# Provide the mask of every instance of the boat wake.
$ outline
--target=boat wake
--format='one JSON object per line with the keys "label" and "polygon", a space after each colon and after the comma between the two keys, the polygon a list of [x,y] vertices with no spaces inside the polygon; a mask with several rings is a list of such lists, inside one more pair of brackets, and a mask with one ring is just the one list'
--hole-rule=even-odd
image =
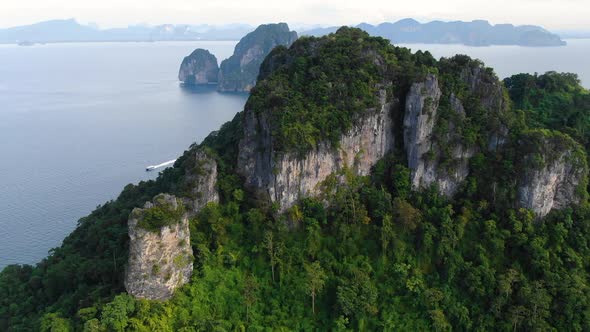
{"label": "boat wake", "polygon": [[159,168],[166,167],[172,165],[173,165],[176,160],[177,159],[175,159],[156,165],[151,165],[146,167],[146,171],[151,171]]}

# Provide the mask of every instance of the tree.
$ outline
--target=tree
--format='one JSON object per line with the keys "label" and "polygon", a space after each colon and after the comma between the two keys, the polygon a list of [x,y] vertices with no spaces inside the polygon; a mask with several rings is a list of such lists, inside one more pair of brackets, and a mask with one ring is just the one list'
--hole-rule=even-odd
{"label": "tree", "polygon": [[243,293],[244,303],[246,306],[246,322],[250,321],[249,320],[249,312],[251,307],[255,304],[258,299],[258,293],[257,295],[259,285],[255,277],[249,274],[245,277],[244,284],[244,288]]}
{"label": "tree", "polygon": [[66,332],[73,331],[72,326],[69,320],[62,317],[57,313],[48,313],[43,316],[41,320],[41,324],[40,329],[43,332]]}
{"label": "tree", "polygon": [[410,171],[407,167],[398,164],[393,167],[392,172],[393,185],[394,193],[401,199],[406,199],[411,191]]}
{"label": "tree", "polygon": [[307,218],[306,221],[307,225],[306,230],[307,234],[306,239],[306,251],[309,256],[313,259],[315,259],[321,247],[321,235],[320,228],[318,223],[315,219]]}
{"label": "tree", "polygon": [[412,206],[411,204],[404,200],[397,197],[394,201],[394,207],[396,219],[401,225],[404,230],[412,231],[416,229],[420,222],[422,217],[420,211]]}
{"label": "tree", "polygon": [[345,279],[337,288],[337,302],[340,307],[346,316],[351,316],[355,315],[359,318],[366,314],[373,315],[377,313],[377,299],[378,291],[369,274],[363,270],[356,268],[351,273],[350,277]]}
{"label": "tree", "polygon": [[305,267],[307,279],[307,290],[312,299],[312,313],[315,314],[315,301],[317,294],[322,291],[326,281],[327,276],[324,270],[321,266],[319,261],[316,261],[310,264],[306,263]]}
{"label": "tree", "polygon": [[519,326],[522,322],[525,317],[526,317],[527,311],[525,307],[523,306],[515,306],[510,308],[509,315],[509,319],[512,325],[513,329],[513,331],[516,331]]}
{"label": "tree", "polygon": [[434,309],[436,310],[430,310],[429,312],[432,323],[435,331],[451,331],[451,326],[448,321],[443,311],[439,309]]}
{"label": "tree", "polygon": [[279,261],[282,249],[281,245],[275,241],[273,231],[266,231],[264,237],[264,245],[267,250],[269,257],[271,268],[272,281],[275,282],[275,267]]}
{"label": "tree", "polygon": [[383,223],[381,231],[381,237],[382,251],[383,263],[385,264],[387,257],[387,250],[395,234],[393,227],[393,223],[391,215],[386,215],[383,219]]}
{"label": "tree", "polygon": [[103,309],[101,317],[101,321],[109,330],[116,331],[124,331],[128,323],[129,316],[134,312],[135,308],[135,300],[130,295],[124,294],[120,294],[115,297],[113,301],[105,305]]}

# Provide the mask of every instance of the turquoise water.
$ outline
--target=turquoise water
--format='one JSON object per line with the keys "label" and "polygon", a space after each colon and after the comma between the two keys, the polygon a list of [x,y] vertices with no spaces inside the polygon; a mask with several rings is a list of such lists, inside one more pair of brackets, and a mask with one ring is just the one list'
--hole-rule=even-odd
{"label": "turquoise water", "polygon": [[[213,87],[186,90],[177,83],[178,67],[183,57],[198,47],[207,48],[221,60],[231,55],[235,42],[162,42],[158,43],[100,43],[39,45],[30,47],[0,46],[0,268],[10,263],[34,263],[46,256],[49,249],[58,246],[66,235],[73,230],[78,219],[106,201],[115,198],[126,184],[154,178],[157,172],[145,172],[145,167],[174,159],[193,142],[199,141],[241,110],[247,98],[246,94],[218,94]],[[586,86],[590,86],[590,66],[586,56],[590,53],[590,40],[570,40],[568,47],[548,48],[527,48],[507,46],[483,47],[470,47],[458,45],[406,45],[414,50],[420,49],[429,50],[437,57],[463,53],[482,59],[502,77],[520,72],[568,71],[578,73]]]}

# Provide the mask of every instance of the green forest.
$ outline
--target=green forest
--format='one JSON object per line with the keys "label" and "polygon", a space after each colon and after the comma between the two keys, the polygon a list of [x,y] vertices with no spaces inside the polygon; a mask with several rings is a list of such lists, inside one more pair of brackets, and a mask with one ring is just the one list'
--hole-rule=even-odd
{"label": "green forest", "polygon": [[[590,331],[590,207],[587,202],[551,213],[539,221],[531,211],[515,207],[513,177],[517,172],[523,141],[534,148],[541,137],[558,137],[563,144],[574,145],[585,163],[590,141],[590,92],[582,87],[576,75],[551,72],[541,75],[519,74],[503,80],[509,110],[501,121],[509,123],[511,141],[503,151],[481,151],[469,160],[471,172],[458,194],[452,200],[439,195],[436,187],[420,191],[412,190],[405,152],[400,146],[376,164],[369,176],[357,176],[346,167],[326,180],[324,195],[302,199],[284,213],[277,213],[276,207],[250,194],[235,171],[243,111],[200,144],[191,146],[172,168],[164,170],[156,180],[126,186],[117,199],[104,204],[79,221],[76,229],[38,265],[11,265],[0,271],[0,331],[515,331]],[[246,106],[252,109],[271,108],[278,150],[304,153],[323,140],[337,146],[339,134],[351,127],[359,111],[376,104],[375,91],[383,76],[392,82],[391,98],[405,96],[411,85],[429,73],[440,75],[444,94],[456,88],[458,67],[484,65],[463,55],[438,61],[426,52],[413,53],[355,29],[346,29],[322,38],[303,37],[289,49],[277,47],[262,65],[261,76]],[[128,251],[127,221],[132,211],[162,192],[181,195],[187,191],[182,180],[194,162],[190,159],[196,148],[204,148],[217,159],[220,203],[210,203],[190,220],[191,243],[195,258],[192,280],[177,291],[171,300],[163,302],[136,299],[126,294],[123,283]],[[147,227],[160,227],[180,212],[166,209],[152,211]],[[463,131],[466,138],[478,142],[489,119],[467,123]],[[382,55],[387,72],[378,72],[365,51],[369,48]],[[321,54],[306,53],[317,42],[326,43]],[[280,58],[291,57],[286,66],[273,68]],[[478,115],[479,106],[469,104],[466,111]],[[486,68],[489,79],[497,79],[492,70]],[[493,195],[489,189],[492,182],[498,186]],[[580,190],[587,192],[587,182]]]}

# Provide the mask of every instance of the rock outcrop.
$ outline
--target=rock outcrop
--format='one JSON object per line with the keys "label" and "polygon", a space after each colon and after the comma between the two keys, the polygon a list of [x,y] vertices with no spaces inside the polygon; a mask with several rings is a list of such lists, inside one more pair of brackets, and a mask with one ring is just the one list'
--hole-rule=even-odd
{"label": "rock outcrop", "polygon": [[[459,186],[468,174],[468,162],[475,152],[475,147],[466,147],[456,136],[455,132],[459,121],[465,118],[465,111],[461,101],[452,93],[448,101],[453,116],[447,124],[448,129],[437,141],[433,132],[438,122],[438,110],[442,94],[439,85],[438,79],[433,75],[428,75],[424,82],[413,84],[406,99],[406,107],[404,119],[404,140],[408,161],[408,166],[411,172],[411,182],[414,189],[427,188],[435,183],[442,194],[450,197],[455,193]],[[448,155],[443,156],[443,144],[448,150]]]}
{"label": "rock outcrop", "polygon": [[[516,143],[508,140],[510,124],[514,119],[504,87],[490,68],[484,67],[482,63],[464,56],[442,59],[435,69],[412,84],[407,94],[390,78],[395,77],[385,59],[391,56],[374,44],[363,44],[363,35],[351,30],[342,29],[334,35],[321,39],[302,39],[289,48],[276,48],[264,62],[260,70],[259,81],[240,118],[243,132],[239,145],[236,171],[245,179],[245,186],[261,198],[277,205],[280,212],[285,211],[302,198],[326,193],[323,181],[336,174],[336,180],[343,180],[342,174],[367,175],[376,163],[395,148],[394,138],[403,127],[403,145],[396,146],[405,150],[413,189],[418,190],[436,186],[441,194],[451,198],[459,191],[470,174],[470,160],[476,155],[489,157],[500,156]],[[526,169],[521,176],[506,184],[506,189],[500,196],[518,189],[520,205],[532,209],[541,217],[554,208],[560,208],[580,201],[576,188],[585,181],[586,167],[580,168],[582,157],[576,157],[577,162],[571,163],[574,149],[556,141],[546,141],[538,146],[546,146],[549,151],[565,151],[563,155],[548,159],[543,169]],[[374,103],[360,104],[358,99],[345,99],[355,92],[345,89],[350,77],[375,73],[371,78],[372,86],[364,89],[378,95]],[[341,44],[349,45],[348,53],[357,52],[358,63],[341,63],[335,69],[332,62],[323,63],[322,59],[335,47],[342,53]],[[312,112],[325,112],[326,108],[352,120],[333,133],[326,124],[340,124],[339,120],[322,114],[318,116]],[[326,89],[321,99],[300,80],[307,75],[318,78],[317,89]],[[351,71],[342,76],[343,68],[371,68],[357,73]],[[333,45],[341,33],[347,43]],[[349,109],[350,104],[368,106]],[[315,119],[323,125],[317,126],[309,118]],[[332,105],[320,104],[330,98]],[[510,134],[515,135],[521,130],[516,128]]]}
{"label": "rock outcrop", "polygon": [[[170,298],[176,289],[189,281],[193,268],[193,256],[190,239],[188,219],[179,200],[174,196],[166,194],[160,194],[154,198],[152,202],[146,202],[143,208],[135,208],[131,214],[128,225],[130,239],[128,264],[126,269],[125,284],[128,293],[138,298],[157,300],[165,300]],[[164,223],[162,227],[157,227],[158,223]]]}
{"label": "rock outcrop", "polygon": [[240,148],[238,160],[238,171],[245,179],[246,186],[265,196],[271,201],[279,204],[279,210],[283,211],[291,206],[300,198],[315,195],[319,193],[318,185],[330,175],[348,167],[357,175],[368,175],[372,166],[394,148],[394,123],[391,116],[392,102],[386,102],[386,91],[380,90],[380,106],[376,109],[369,109],[356,121],[356,125],[349,131],[341,136],[339,147],[335,148],[326,142],[319,143],[316,148],[302,157],[295,153],[277,153],[273,148],[273,141],[268,114],[251,110],[246,110],[244,116],[244,136],[240,143]]}
{"label": "rock outcrop", "polygon": [[212,157],[208,155],[206,151],[202,149],[197,149],[194,153],[190,168],[185,176],[184,183],[185,187],[188,188],[186,195],[183,199],[187,207],[189,215],[196,215],[208,202],[219,202],[219,196],[217,186],[217,163]]}
{"label": "rock outcrop", "polygon": [[561,209],[580,202],[584,197],[586,182],[587,167],[585,154],[580,146],[567,136],[556,132],[538,130],[524,134],[519,143],[519,148],[524,152],[521,160],[518,193],[518,203],[520,207],[530,209],[540,218],[545,216],[553,209]]}
{"label": "rock outcrop", "polygon": [[297,32],[291,31],[286,23],[279,23],[277,24],[271,24],[261,25],[254,31],[242,38],[235,48],[234,53],[231,57],[223,61],[220,65],[218,91],[237,91],[248,92],[255,85],[260,66],[265,58],[273,48],[279,45],[290,46],[297,38]]}
{"label": "rock outcrop", "polygon": [[188,56],[184,58],[180,67],[178,77],[181,82],[191,85],[216,84],[218,79],[218,75],[219,71],[218,64],[216,57],[208,51],[203,49],[197,49]]}
{"label": "rock outcrop", "polygon": [[465,63],[459,75],[463,89],[467,99],[478,101],[476,106],[484,111],[474,115],[476,110],[466,108],[463,102],[450,87],[444,87],[435,75],[429,73],[423,82],[414,83],[406,97],[406,103],[404,119],[404,143],[408,160],[408,166],[411,172],[411,183],[415,189],[427,188],[436,184],[440,193],[448,197],[452,197],[469,174],[469,159],[482,148],[476,142],[466,140],[463,133],[467,129],[463,126],[471,116],[484,116],[489,119],[482,130],[487,139],[485,149],[494,150],[505,143],[507,134],[507,127],[502,121],[502,115],[506,112],[508,105],[505,99],[502,85],[497,79],[485,72],[485,68],[475,63]]}
{"label": "rock outcrop", "polygon": [[197,214],[208,202],[219,202],[219,196],[217,186],[217,163],[202,147],[189,150],[188,157],[182,163],[182,167],[185,171],[184,179],[180,188],[182,199],[168,194],[157,195],[152,202],[146,202],[143,208],[137,208],[132,211],[128,224],[128,231],[130,239],[130,250],[125,279],[125,286],[129,294],[139,298],[158,300],[165,300],[171,297],[175,289],[188,282],[192,273],[193,263],[192,248],[190,244],[189,218]]}

